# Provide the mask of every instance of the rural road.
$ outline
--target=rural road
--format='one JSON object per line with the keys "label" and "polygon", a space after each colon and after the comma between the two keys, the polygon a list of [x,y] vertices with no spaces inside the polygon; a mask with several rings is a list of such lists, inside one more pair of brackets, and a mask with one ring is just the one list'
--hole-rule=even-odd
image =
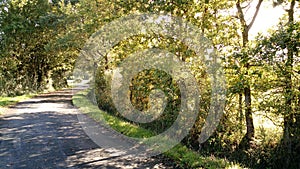
{"label": "rural road", "polygon": [[160,156],[149,158],[145,158],[130,156],[117,156],[95,144],[85,133],[78,121],[77,114],[81,112],[72,105],[72,89],[68,89],[40,95],[11,107],[5,114],[0,116],[0,169],[36,169],[59,168],[88,168],[111,169],[136,168],[146,169],[147,168],[177,168],[174,162],[164,157]]}

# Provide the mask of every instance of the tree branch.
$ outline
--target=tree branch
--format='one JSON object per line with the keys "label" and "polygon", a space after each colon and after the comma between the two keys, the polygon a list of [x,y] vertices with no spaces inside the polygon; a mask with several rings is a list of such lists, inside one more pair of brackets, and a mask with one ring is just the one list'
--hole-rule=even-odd
{"label": "tree branch", "polygon": [[247,26],[245,19],[244,14],[242,9],[240,0],[237,0],[236,5],[238,12],[238,16],[242,25],[244,26],[242,27]]}
{"label": "tree branch", "polygon": [[254,0],[252,0],[245,6],[241,8],[244,9],[248,8],[253,1]]}
{"label": "tree branch", "polygon": [[254,23],[257,17],[259,11],[262,3],[263,1],[264,0],[259,0],[258,4],[257,4],[255,13],[252,19],[252,20],[248,26],[248,30],[250,30]]}

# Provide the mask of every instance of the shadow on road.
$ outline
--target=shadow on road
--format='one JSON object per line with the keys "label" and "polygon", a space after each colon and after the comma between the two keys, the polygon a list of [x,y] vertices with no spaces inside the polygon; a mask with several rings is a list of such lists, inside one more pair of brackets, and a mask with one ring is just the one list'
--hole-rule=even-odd
{"label": "shadow on road", "polygon": [[72,104],[72,90],[64,90],[60,91],[41,95],[15,105],[10,108],[9,112],[2,116],[0,120],[0,168],[22,168],[26,169],[49,168],[99,168],[103,169],[132,168],[176,168],[173,162],[161,156],[153,158],[139,158],[114,155],[110,152],[103,149],[97,145],[86,135],[78,122],[77,116],[78,110]]}

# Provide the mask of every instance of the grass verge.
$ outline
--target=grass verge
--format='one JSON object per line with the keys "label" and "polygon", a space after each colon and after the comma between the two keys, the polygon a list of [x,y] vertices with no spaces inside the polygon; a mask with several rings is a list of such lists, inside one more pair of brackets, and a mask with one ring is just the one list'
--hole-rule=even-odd
{"label": "grass verge", "polygon": [[[111,115],[106,112],[101,110],[95,105],[87,98],[88,90],[82,91],[73,96],[73,104],[77,107],[84,113],[85,113],[96,121],[100,122],[104,120],[115,130],[124,134],[130,137],[139,137],[137,138],[145,137],[149,137],[155,135],[154,132],[145,129],[125,121],[117,117]],[[179,144],[168,151],[164,153],[165,156],[175,160],[182,168],[203,168],[212,169],[219,168],[238,169],[243,168],[239,164],[235,164],[227,160],[214,157],[205,157],[196,152],[189,149],[185,146],[181,144]]]}
{"label": "grass verge", "polygon": [[0,97],[0,114],[4,114],[6,107],[13,105],[21,101],[26,100],[33,97],[34,96],[36,95],[34,94],[26,94],[28,95],[24,95],[12,97]]}

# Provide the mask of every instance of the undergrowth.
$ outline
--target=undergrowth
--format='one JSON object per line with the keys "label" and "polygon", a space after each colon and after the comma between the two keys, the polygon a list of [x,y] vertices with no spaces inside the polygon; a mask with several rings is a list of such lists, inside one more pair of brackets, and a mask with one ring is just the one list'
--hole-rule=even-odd
{"label": "undergrowth", "polygon": [[[139,138],[155,136],[154,132],[148,130],[140,127],[131,123],[125,121],[118,117],[116,117],[106,112],[101,110],[87,98],[88,92],[86,89],[86,91],[82,91],[78,93],[73,96],[73,104],[90,117],[99,122],[103,122],[104,120],[108,124],[115,130],[127,136],[132,137]],[[242,168],[241,165],[230,162],[226,159],[219,158],[212,156],[203,156],[198,153],[187,148],[187,147],[180,143],[176,146],[163,154],[167,157],[173,159],[183,168],[205,168],[209,169],[222,168],[233,168],[237,169]]]}

